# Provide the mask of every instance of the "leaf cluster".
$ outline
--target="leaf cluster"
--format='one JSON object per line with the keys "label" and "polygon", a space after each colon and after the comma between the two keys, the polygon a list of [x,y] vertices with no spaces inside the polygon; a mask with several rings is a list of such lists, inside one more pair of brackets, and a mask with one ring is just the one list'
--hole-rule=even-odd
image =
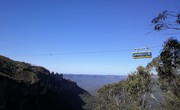
{"label": "leaf cluster", "polygon": [[147,94],[146,95],[151,93],[151,86],[152,88],[150,74],[147,73],[149,72],[146,72],[144,67],[140,66],[139,66],[136,71],[128,75],[128,76],[127,80],[123,80],[118,83],[106,85],[98,90],[100,101],[101,99],[101,107],[105,108],[105,110],[111,108],[112,110],[129,109],[137,109],[146,107],[145,100],[143,97],[143,95]]}
{"label": "leaf cluster", "polygon": [[174,13],[175,12],[170,12],[167,10],[163,11],[162,11],[159,15],[152,19],[151,23],[154,25],[154,30],[158,31],[170,29],[176,30],[180,30],[180,12]]}
{"label": "leaf cluster", "polygon": [[178,110],[177,109],[179,108],[180,100],[180,65],[180,43],[177,39],[171,38],[164,42],[164,45],[160,55],[160,59],[162,63],[162,64],[158,69],[159,82],[162,90],[166,91],[165,103],[165,107],[168,109]]}
{"label": "leaf cluster", "polygon": [[179,73],[180,61],[180,43],[177,39],[172,38],[168,39],[168,40],[164,42],[164,46],[162,50],[160,55],[160,59],[163,65],[158,68],[158,75],[159,75],[161,80],[165,80],[168,82],[166,83],[171,83],[175,78],[179,76],[179,75],[178,71]]}

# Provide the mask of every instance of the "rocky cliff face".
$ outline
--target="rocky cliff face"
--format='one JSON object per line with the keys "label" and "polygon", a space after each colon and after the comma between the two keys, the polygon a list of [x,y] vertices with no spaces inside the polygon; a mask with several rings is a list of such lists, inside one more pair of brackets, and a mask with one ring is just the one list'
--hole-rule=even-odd
{"label": "rocky cliff face", "polygon": [[35,109],[50,110],[81,110],[83,105],[85,104],[80,97],[80,95],[84,94],[88,94],[87,92],[79,87],[78,87],[76,83],[72,81],[64,79],[62,74],[57,74],[51,73],[46,69],[42,67],[32,65],[27,63],[14,61],[8,58],[1,56],[0,57],[0,110],[31,110]]}

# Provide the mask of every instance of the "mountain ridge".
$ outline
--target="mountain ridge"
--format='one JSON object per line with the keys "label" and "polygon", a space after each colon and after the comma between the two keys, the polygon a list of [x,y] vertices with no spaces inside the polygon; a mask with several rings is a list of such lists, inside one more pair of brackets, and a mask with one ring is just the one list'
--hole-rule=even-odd
{"label": "mountain ridge", "polygon": [[89,97],[91,97],[89,93],[83,89],[78,86],[75,82],[68,79],[64,79],[62,74],[58,74],[50,73],[50,71],[40,66],[35,66],[28,63],[17,61],[12,60],[6,57],[0,55],[0,109],[3,110],[25,110],[23,109],[30,110],[34,109],[55,110],[59,109],[78,110],[83,110],[83,106],[86,104],[80,96],[85,95]]}

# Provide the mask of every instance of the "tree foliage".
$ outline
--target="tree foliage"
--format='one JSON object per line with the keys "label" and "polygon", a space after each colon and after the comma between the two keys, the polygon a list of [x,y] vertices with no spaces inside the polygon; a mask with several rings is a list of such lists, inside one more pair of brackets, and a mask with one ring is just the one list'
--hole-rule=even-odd
{"label": "tree foliage", "polygon": [[167,10],[164,11],[160,12],[162,13],[158,13],[160,14],[151,20],[153,21],[151,21],[154,26],[154,30],[158,31],[165,30],[178,30],[179,32],[180,28],[180,12],[171,12]]}
{"label": "tree foliage", "polygon": [[[146,100],[147,102],[146,97],[149,96],[156,100],[161,106],[163,110],[178,110],[180,107],[180,43],[177,39],[171,38],[164,42],[163,48],[159,56],[155,58],[151,62],[147,64],[146,68],[145,68],[141,66],[137,67],[137,71],[133,72],[134,73],[129,74],[127,80],[120,81],[119,83],[106,85],[100,89],[99,89],[98,93],[99,93],[100,102],[101,102],[97,108],[99,110],[112,110],[129,109],[133,110],[142,109],[150,109],[147,107]],[[158,31],[165,30],[174,30],[179,31],[180,29],[180,12],[175,13],[165,10],[152,20],[152,24],[154,25],[154,30]],[[152,79],[149,73],[151,69],[155,69],[158,73],[159,79],[159,83],[162,89],[162,90],[166,90],[166,92],[164,96],[165,101],[163,104],[159,102],[158,101],[152,94],[152,88],[153,86]]]}
{"label": "tree foliage", "polygon": [[177,78],[179,68],[180,66],[180,43],[177,39],[172,38],[168,39],[168,40],[164,42],[164,46],[160,55],[160,59],[163,65],[159,68],[158,74],[162,80],[167,80],[168,82],[168,83],[172,81],[176,76]]}
{"label": "tree foliage", "polygon": [[101,103],[98,107],[98,109],[103,110],[114,110],[129,109],[134,110],[146,108],[146,96],[151,94],[151,89],[152,85],[151,81],[150,74],[146,71],[144,67],[140,66],[138,68],[137,66],[137,71],[133,72],[134,73],[129,74],[127,80],[120,81],[119,83],[106,85],[100,89],[98,91]]}
{"label": "tree foliage", "polygon": [[158,67],[161,66],[160,57],[159,56],[154,58],[153,58],[151,62],[149,62],[146,66],[146,70],[150,72],[155,70],[157,72]]}
{"label": "tree foliage", "polygon": [[[162,89],[166,91],[165,98],[165,104],[164,104],[166,109],[171,110],[169,109],[178,110],[180,107],[180,43],[177,39],[171,38],[168,39],[168,40],[164,42],[164,45],[162,50],[160,54],[160,58],[159,63],[160,61],[161,65],[157,67],[158,74],[159,78],[159,82]],[[152,24],[154,25],[154,30],[159,31],[164,30],[169,31],[167,30],[171,30],[171,33],[174,33],[174,29],[176,31],[180,31],[180,11],[176,12],[170,12],[166,10],[162,12],[156,17],[152,20]]]}
{"label": "tree foliage", "polygon": [[164,46],[160,55],[160,61],[163,63],[161,64],[163,65],[159,66],[158,71],[159,81],[161,85],[161,88],[166,91],[165,104],[166,108],[168,109],[172,109],[176,110],[176,109],[180,108],[180,73],[180,43],[177,39],[171,38],[164,42]]}

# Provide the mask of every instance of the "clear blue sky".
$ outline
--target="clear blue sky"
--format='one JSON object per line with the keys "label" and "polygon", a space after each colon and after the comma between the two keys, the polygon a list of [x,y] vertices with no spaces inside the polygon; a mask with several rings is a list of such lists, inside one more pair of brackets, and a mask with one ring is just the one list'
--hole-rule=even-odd
{"label": "clear blue sky", "polygon": [[[160,46],[162,45],[163,41],[169,37],[169,35],[165,35],[161,33],[154,32],[146,34],[152,30],[151,19],[157,15],[161,11],[165,10],[176,11],[180,9],[180,0],[0,0],[0,54],[11,58],[15,60],[27,62],[45,67],[51,71],[62,73],[87,74],[126,74],[134,70],[139,65],[145,65],[153,59],[142,59],[134,60],[132,57],[132,51],[124,51],[104,53],[84,54],[59,54],[62,53],[90,52],[112,50],[126,50],[143,47]],[[155,57],[159,54],[161,47],[151,49],[153,53],[153,57]],[[55,55],[43,55],[45,54],[57,54]]]}

